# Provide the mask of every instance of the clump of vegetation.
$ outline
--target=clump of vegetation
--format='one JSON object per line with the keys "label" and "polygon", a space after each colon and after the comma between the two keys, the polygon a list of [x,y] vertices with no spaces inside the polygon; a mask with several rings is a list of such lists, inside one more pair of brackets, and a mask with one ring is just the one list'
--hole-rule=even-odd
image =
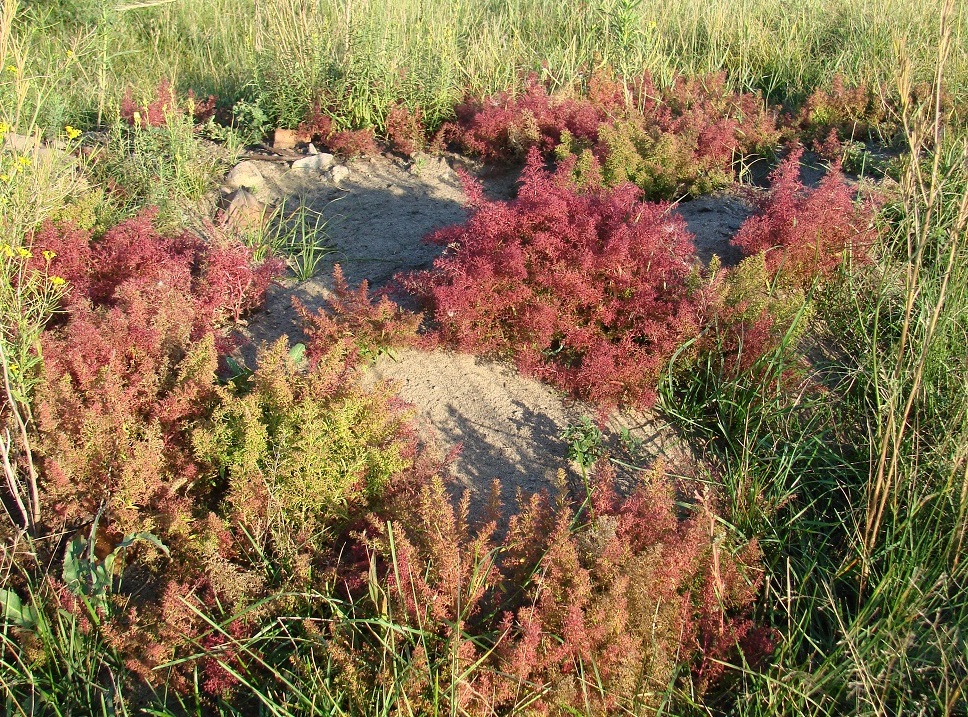
{"label": "clump of vegetation", "polygon": [[[254,550],[270,551],[294,569],[303,571],[302,582],[310,584],[308,569],[331,556],[328,545],[341,526],[358,522],[372,502],[382,498],[393,480],[413,469],[417,445],[407,426],[408,416],[386,386],[370,392],[358,389],[351,373],[352,359],[341,342],[331,342],[327,356],[315,358],[311,372],[298,364],[285,338],[260,354],[257,369],[243,382],[236,382],[221,390],[219,404],[192,433],[193,450],[204,474],[224,480],[222,516],[240,544],[249,539]],[[301,582],[294,574],[285,579],[294,588]]]}
{"label": "clump of vegetation", "polygon": [[772,277],[783,283],[803,290],[809,288],[815,279],[829,278],[843,261],[862,260],[876,237],[870,205],[856,199],[836,165],[827,173],[815,189],[806,189],[800,181],[799,170],[802,149],[797,148],[772,172],[770,191],[754,199],[759,213],[746,221],[731,242],[748,255],[765,253],[765,261]]}
{"label": "clump of vegetation", "polygon": [[135,101],[133,89],[129,87],[122,99],[120,106],[120,117],[131,126],[150,127],[164,127],[174,117],[188,116],[196,125],[209,119],[214,115],[216,99],[211,94],[206,100],[198,100],[193,90],[189,90],[184,100],[179,100],[174,89],[167,79],[162,79],[155,89],[154,96],[146,105],[140,105]]}
{"label": "clump of vegetation", "polygon": [[373,357],[382,352],[414,344],[423,318],[418,314],[405,310],[388,298],[385,293],[376,300],[370,295],[368,283],[364,280],[357,289],[351,289],[345,279],[340,264],[335,264],[333,272],[333,293],[327,300],[328,307],[311,312],[297,298],[293,301],[304,323],[303,330],[308,338],[307,356],[314,364],[328,354],[334,344],[340,344],[362,356]]}
{"label": "clump of vegetation", "polygon": [[467,101],[457,108],[457,121],[442,128],[442,136],[463,149],[494,162],[521,159],[533,146],[547,157],[555,156],[560,161],[577,156],[575,179],[581,184],[602,183],[607,187],[630,181],[643,189],[648,199],[671,199],[687,194],[699,195],[730,183],[735,177],[734,164],[748,155],[774,152],[780,137],[774,113],[767,110],[758,96],[728,91],[723,74],[691,79],[680,77],[667,88],[659,89],[648,74],[624,84],[601,73],[593,75],[585,96],[553,96],[532,76],[520,94],[506,93],[478,101]]}
{"label": "clump of vegetation", "polygon": [[626,107],[626,97],[615,83],[606,89],[595,86],[595,80],[601,82],[603,78],[593,80],[594,101],[582,98],[551,96],[536,75],[530,75],[519,92],[508,91],[485,99],[467,99],[455,109],[456,121],[446,125],[441,130],[443,137],[465,151],[494,162],[521,160],[535,147],[543,154],[550,154],[561,141],[563,132],[580,142],[594,142],[600,126],[606,123],[611,112],[623,112]]}
{"label": "clump of vegetation", "polygon": [[[620,501],[611,490],[611,476],[603,464],[598,476],[594,517],[555,509],[547,497],[530,496],[513,517],[503,540],[496,537],[494,523],[476,527],[468,522],[466,501],[455,511],[440,480],[429,483],[375,540],[386,575],[386,585],[371,595],[374,609],[412,634],[395,648],[410,654],[414,664],[403,684],[409,703],[425,710],[438,705],[474,713],[514,712],[525,707],[539,715],[578,711],[593,713],[657,708],[667,684],[691,683],[700,694],[723,675],[723,664],[739,644],[753,662],[768,656],[772,648],[772,632],[755,626],[747,616],[759,586],[757,545],[732,546],[715,520],[711,504],[701,502],[687,519],[678,518],[671,489],[657,469],[632,496]],[[363,705],[368,692],[391,677],[379,667],[387,662],[386,646],[375,640],[360,641],[355,631],[337,627],[328,648],[337,663],[336,683]],[[527,685],[545,685],[537,695]],[[442,674],[435,665],[451,665]]]}
{"label": "clump of vegetation", "polygon": [[[775,114],[767,110],[756,95],[729,92],[723,74],[694,79],[679,78],[667,89],[659,90],[647,75],[636,84],[634,104],[639,111],[600,128],[597,142],[592,148],[593,156],[600,162],[602,180],[607,187],[629,181],[640,187],[649,199],[673,199],[688,195],[697,196],[725,186],[734,181],[738,164],[750,155],[772,155],[778,145],[780,134],[776,126]],[[581,152],[572,142],[558,148],[559,154]]]}
{"label": "clump of vegetation", "polygon": [[[163,236],[154,229],[150,213],[116,226],[95,243],[88,232],[49,225],[33,239],[41,262],[46,251],[50,267],[67,281],[69,289],[64,299],[64,317],[43,338],[44,376],[37,390],[38,445],[46,477],[44,510],[72,525],[100,514],[102,529],[111,530],[116,522],[121,534],[179,524],[184,506],[176,487],[180,485],[191,491],[198,472],[191,470],[186,431],[211,399],[217,327],[261,304],[267,285],[281,267],[274,259],[253,268],[246,248],[239,246],[210,247],[191,235]],[[224,347],[229,343],[223,336],[218,342]],[[80,444],[74,436],[87,436]]]}
{"label": "clump of vegetation", "polygon": [[683,221],[670,215],[664,205],[643,203],[632,185],[583,193],[570,184],[567,170],[553,174],[545,171],[538,150],[531,151],[517,199],[507,203],[485,201],[475,186],[467,186],[474,199],[474,211],[466,224],[439,231],[430,239],[450,248],[431,270],[405,279],[408,288],[427,302],[442,339],[463,350],[513,358],[523,371],[542,377],[580,396],[604,403],[623,401],[648,405],[654,399],[656,378],[674,349],[699,330],[698,298],[687,284],[694,247]]}
{"label": "clump of vegetation", "polygon": [[[101,566],[100,593],[108,602],[91,607],[82,588],[43,578],[43,567],[30,560],[14,565],[14,584],[28,593],[16,599],[34,616],[20,633],[27,649],[44,651],[43,634],[32,632],[47,609],[61,610],[123,670],[125,692],[134,676],[152,686],[167,679],[178,689],[187,688],[195,660],[169,672],[159,670],[164,663],[189,656],[192,640],[206,641],[206,617],[247,606],[264,597],[268,582],[254,556],[271,552],[293,568],[284,585],[293,588],[309,585],[312,572],[335,557],[328,540],[357,522],[369,503],[383,497],[393,480],[414,470],[416,442],[406,425],[407,415],[385,389],[366,392],[347,380],[353,357],[337,342],[308,376],[283,342],[261,355],[258,369],[248,377],[223,385],[218,382],[218,359],[232,344],[218,329],[261,303],[268,283],[281,267],[278,259],[252,265],[250,251],[239,245],[214,246],[187,234],[170,236],[157,232],[150,213],[116,226],[95,242],[87,231],[49,224],[33,238],[36,250],[69,288],[63,300],[64,316],[43,335],[43,373],[33,398],[30,444],[41,496],[30,531],[85,532],[91,551],[126,546],[126,565]],[[69,566],[56,542],[37,542],[38,558]],[[235,635],[240,638],[256,626],[242,620]],[[129,551],[129,536],[151,536]]]}
{"label": "clump of vegetation", "polygon": [[345,158],[349,158],[360,155],[379,154],[379,148],[376,142],[376,136],[373,127],[365,127],[361,129],[337,129],[330,114],[325,110],[321,104],[317,103],[310,114],[299,126],[300,130],[309,136],[314,142],[340,156]]}
{"label": "clump of vegetation", "polygon": [[401,104],[396,104],[389,110],[386,120],[386,131],[387,145],[392,150],[410,158],[426,147],[426,129],[423,122],[422,113],[419,108],[413,111]]}

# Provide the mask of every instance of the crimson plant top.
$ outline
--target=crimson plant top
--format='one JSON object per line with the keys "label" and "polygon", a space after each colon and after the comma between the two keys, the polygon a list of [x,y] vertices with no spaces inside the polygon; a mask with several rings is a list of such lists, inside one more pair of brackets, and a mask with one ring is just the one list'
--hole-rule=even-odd
{"label": "crimson plant top", "polygon": [[657,375],[677,346],[697,332],[696,291],[688,286],[695,246],[682,218],[669,213],[669,205],[643,202],[638,188],[628,183],[611,189],[580,191],[569,180],[571,168],[565,163],[555,174],[545,170],[538,151],[531,150],[517,199],[507,203],[485,201],[478,186],[466,180],[474,209],[467,223],[437,231],[430,239],[449,248],[431,270],[404,277],[404,284],[429,304],[442,338],[460,349],[515,358],[521,369],[551,381],[580,397],[607,404],[621,401],[646,405],[654,401]]}

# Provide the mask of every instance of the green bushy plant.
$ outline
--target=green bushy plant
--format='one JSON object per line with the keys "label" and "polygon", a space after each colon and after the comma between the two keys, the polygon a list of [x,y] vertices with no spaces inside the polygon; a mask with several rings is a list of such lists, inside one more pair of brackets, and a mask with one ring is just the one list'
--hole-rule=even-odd
{"label": "green bushy plant", "polygon": [[260,544],[272,537],[277,550],[290,549],[289,540],[298,540],[320,548],[330,536],[327,529],[366,511],[369,501],[379,497],[393,480],[413,467],[414,446],[407,436],[408,414],[395,406],[386,387],[373,391],[358,390],[345,370],[346,348],[338,345],[308,373],[294,361],[284,337],[259,356],[257,369],[242,386],[223,387],[220,404],[195,431],[192,438],[195,456],[218,483],[224,481],[225,499],[230,512],[227,516],[236,531],[246,531]]}

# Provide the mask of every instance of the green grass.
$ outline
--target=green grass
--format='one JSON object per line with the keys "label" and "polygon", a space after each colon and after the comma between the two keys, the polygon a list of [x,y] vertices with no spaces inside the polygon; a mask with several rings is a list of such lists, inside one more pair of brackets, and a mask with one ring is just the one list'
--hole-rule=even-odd
{"label": "green grass", "polygon": [[740,532],[760,538],[771,563],[762,613],[784,634],[772,671],[748,676],[735,714],[963,714],[968,667],[965,535],[968,506],[968,381],[965,362],[968,331],[968,252],[965,245],[968,198],[965,128],[951,127],[941,146],[935,145],[935,119],[926,108],[909,116],[909,142],[921,160],[910,160],[895,199],[882,213],[888,226],[870,264],[847,269],[840,282],[816,291],[821,323],[809,332],[824,357],[809,364],[825,390],[777,390],[789,368],[805,369],[800,353],[781,349],[764,359],[752,374],[735,379],[711,364],[687,381],[666,386],[665,407],[680,423],[714,444],[723,462],[723,480],[732,520]]}
{"label": "green grass", "polygon": [[[589,0],[579,3],[548,3],[537,0],[474,1],[404,0],[341,2],[334,0],[179,0],[105,5],[88,0],[48,0],[19,5],[7,0],[8,13],[15,12],[14,32],[4,57],[15,69],[0,80],[0,104],[21,126],[35,122],[53,134],[67,124],[86,127],[105,122],[128,86],[147,95],[162,78],[174,79],[178,87],[217,95],[226,108],[241,100],[258,105],[274,123],[295,125],[324,88],[337,99],[336,116],[344,125],[380,125],[390,103],[397,100],[422,107],[431,125],[442,119],[465,90],[493,93],[513,85],[522,72],[537,71],[558,86],[568,86],[594,68],[607,65],[630,77],[646,70],[666,82],[678,71],[690,74],[725,71],[736,88],[763,90],[772,102],[800,99],[841,72],[849,82],[893,83],[899,46],[907,48],[917,80],[930,80],[936,54],[941,5],[898,0],[814,0],[793,4],[768,0],[683,3],[672,0]],[[951,86],[963,97],[968,65],[968,20],[962,7],[954,19],[954,44],[948,73]],[[30,78],[29,90],[17,90],[16,78]]]}

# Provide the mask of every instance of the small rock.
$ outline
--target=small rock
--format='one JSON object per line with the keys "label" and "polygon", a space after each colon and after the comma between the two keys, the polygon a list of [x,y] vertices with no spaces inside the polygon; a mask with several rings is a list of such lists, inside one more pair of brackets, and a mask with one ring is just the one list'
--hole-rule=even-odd
{"label": "small rock", "polygon": [[264,228],[272,212],[268,205],[258,200],[254,194],[246,188],[242,187],[222,197],[219,202],[220,209],[219,222],[223,226],[242,231],[260,230]]}
{"label": "small rock", "polygon": [[12,132],[8,132],[0,143],[0,149],[7,149],[24,154],[33,154],[42,161],[49,159],[65,159],[69,157],[64,144],[56,141],[45,144],[37,137],[23,135]]}
{"label": "small rock", "polygon": [[343,165],[334,165],[327,173],[327,178],[335,184],[339,184],[349,176],[350,172],[348,168]]}
{"label": "small rock", "polygon": [[274,149],[294,149],[298,144],[309,142],[310,138],[309,133],[304,131],[278,128],[274,132],[272,145]]}
{"label": "small rock", "polygon": [[319,151],[311,141],[308,145],[307,150],[310,155],[315,155],[319,154]]}
{"label": "small rock", "polygon": [[265,185],[265,177],[262,170],[260,162],[252,160],[246,160],[235,166],[227,175],[224,184],[232,190],[240,189],[244,187],[250,190],[257,191]]}
{"label": "small rock", "polygon": [[293,162],[292,168],[300,170],[321,171],[325,170],[333,164],[334,158],[333,154],[323,153],[317,153],[300,159]]}

